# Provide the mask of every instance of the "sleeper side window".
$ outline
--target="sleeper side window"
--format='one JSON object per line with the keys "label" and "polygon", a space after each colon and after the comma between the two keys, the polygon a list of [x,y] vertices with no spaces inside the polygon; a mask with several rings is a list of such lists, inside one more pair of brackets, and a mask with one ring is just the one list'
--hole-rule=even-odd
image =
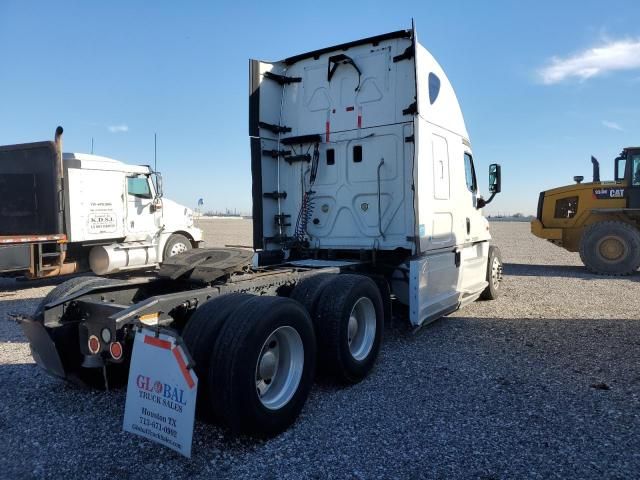
{"label": "sleeper side window", "polygon": [[127,190],[129,195],[139,198],[150,199],[152,198],[151,192],[148,181],[147,177],[143,176],[144,177],[127,177]]}
{"label": "sleeper side window", "polygon": [[464,154],[465,172],[465,177],[466,183],[468,190],[473,193],[477,193],[477,185],[476,180],[475,171],[472,158],[470,154],[466,153]]}

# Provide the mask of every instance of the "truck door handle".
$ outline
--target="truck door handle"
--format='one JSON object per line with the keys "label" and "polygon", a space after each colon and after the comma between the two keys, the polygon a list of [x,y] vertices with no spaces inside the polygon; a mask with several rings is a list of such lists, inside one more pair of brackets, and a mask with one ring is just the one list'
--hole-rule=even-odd
{"label": "truck door handle", "polygon": [[471,227],[470,223],[470,219],[468,218],[466,218],[466,225],[467,235],[471,234],[470,233],[470,229]]}

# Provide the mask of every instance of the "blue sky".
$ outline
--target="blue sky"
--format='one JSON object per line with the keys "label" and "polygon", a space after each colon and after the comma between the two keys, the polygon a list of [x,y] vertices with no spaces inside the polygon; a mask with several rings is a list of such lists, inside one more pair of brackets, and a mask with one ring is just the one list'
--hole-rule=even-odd
{"label": "blue sky", "polygon": [[50,139],[57,124],[65,126],[65,151],[88,152],[93,136],[97,153],[132,163],[153,163],[153,134],[157,131],[159,169],[165,174],[165,195],[193,207],[200,196],[208,209],[235,208],[249,212],[251,185],[248,131],[248,58],[275,60],[314,49],[410,26],[412,17],[416,21],[419,39],[444,67],[458,94],[471,138],[481,187],[486,185],[488,163],[497,162],[503,165],[503,192],[486,211],[534,213],[538,191],[571,182],[573,175],[591,176],[590,154],[600,158],[603,179],[613,178],[612,160],[623,146],[640,145],[640,1],[504,1],[332,2],[313,3],[268,1],[254,4],[240,1],[226,4],[210,2],[36,2],[1,0],[0,9],[0,145]]}

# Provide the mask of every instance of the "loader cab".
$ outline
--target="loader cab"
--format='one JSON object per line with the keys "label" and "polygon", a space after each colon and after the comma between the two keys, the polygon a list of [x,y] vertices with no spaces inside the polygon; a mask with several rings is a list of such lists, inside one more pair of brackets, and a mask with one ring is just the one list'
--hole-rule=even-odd
{"label": "loader cab", "polygon": [[640,208],[640,147],[625,148],[620,156],[616,160],[615,166],[616,176],[617,181],[620,174],[624,174],[623,181],[628,185],[627,202],[627,208]]}

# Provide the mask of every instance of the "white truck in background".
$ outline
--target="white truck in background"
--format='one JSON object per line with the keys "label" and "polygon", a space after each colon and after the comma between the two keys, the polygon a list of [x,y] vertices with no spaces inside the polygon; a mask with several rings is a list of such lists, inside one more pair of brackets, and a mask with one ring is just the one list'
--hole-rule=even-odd
{"label": "white truck in background", "polygon": [[0,147],[0,276],[24,275],[28,278],[41,278],[90,270],[99,275],[155,266],[166,258],[198,246],[202,240],[202,232],[194,226],[193,211],[163,197],[161,176],[147,166],[128,165],[116,160],[100,156],[77,153],[61,153],[62,128],[58,127],[55,142],[42,142]]}
{"label": "white truck in background", "polygon": [[417,328],[480,298],[495,299],[500,291],[502,264],[499,250],[491,244],[489,225],[481,210],[501,189],[500,165],[489,166],[489,200],[479,195],[471,146],[458,100],[444,71],[427,50],[419,44],[412,28],[325,48],[274,62],[250,61],[249,129],[252,159],[254,252],[232,248],[202,249],[177,255],[162,263],[157,278],[115,283],[95,278],[60,285],[45,298],[35,316],[18,316],[38,364],[55,376],[96,386],[125,382],[133,341],[138,327],[157,328],[181,337],[198,379],[196,414],[203,420],[218,422],[232,431],[269,436],[286,429],[299,415],[314,381],[316,366],[341,383],[355,383],[366,377],[376,363],[385,322],[391,319],[393,307],[405,305],[409,324]]}

